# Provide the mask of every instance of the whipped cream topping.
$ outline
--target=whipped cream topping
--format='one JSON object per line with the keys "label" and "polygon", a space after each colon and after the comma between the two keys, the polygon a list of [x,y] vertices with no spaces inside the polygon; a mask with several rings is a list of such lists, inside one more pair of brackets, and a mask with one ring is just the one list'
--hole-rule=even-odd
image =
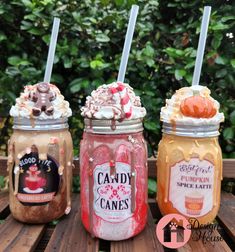
{"label": "whipped cream topping", "polygon": [[55,99],[51,101],[51,103],[54,109],[54,111],[52,115],[47,115],[47,114],[43,112],[38,116],[33,116],[32,112],[33,106],[34,108],[35,103],[29,98],[31,93],[36,92],[37,86],[38,85],[31,85],[25,86],[24,90],[25,91],[20,94],[20,97],[16,99],[16,103],[15,105],[11,107],[10,114],[12,117],[33,118],[41,120],[53,119],[57,119],[66,117],[70,117],[72,114],[72,112],[69,105],[69,102],[65,101],[63,95],[61,95],[60,91],[55,85],[51,84],[50,85],[50,90],[56,95]]}
{"label": "whipped cream topping", "polygon": [[141,107],[140,97],[136,96],[132,88],[128,84],[124,83],[119,83],[113,82],[115,83],[101,85],[97,90],[92,91],[91,95],[86,98],[85,106],[81,108],[81,116],[92,119],[108,119],[106,120],[113,119],[118,120],[123,119],[127,120],[143,118],[146,114],[146,111],[144,107]]}
{"label": "whipped cream topping", "polygon": [[[161,121],[168,123],[175,123],[181,125],[210,125],[219,124],[219,123],[224,121],[224,114],[219,112],[220,104],[214,99],[210,96],[210,90],[206,87],[198,85],[194,85],[196,86],[184,87],[176,91],[176,93],[170,98],[172,99],[166,99],[166,104],[164,108],[163,106],[161,110],[160,117]],[[212,101],[217,112],[216,113],[213,117],[209,118],[197,118],[186,116],[185,116],[181,113],[180,106],[182,101],[189,97],[194,96],[196,90],[197,94],[203,97],[207,98]]]}

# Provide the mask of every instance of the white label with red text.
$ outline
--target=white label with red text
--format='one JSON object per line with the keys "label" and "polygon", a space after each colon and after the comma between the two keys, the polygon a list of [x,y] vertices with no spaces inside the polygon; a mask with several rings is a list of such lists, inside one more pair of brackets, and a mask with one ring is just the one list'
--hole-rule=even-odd
{"label": "white label with red text", "polygon": [[197,158],[191,158],[189,161],[183,160],[177,163],[171,167],[170,172],[170,179],[169,200],[173,205],[179,212],[187,216],[193,216],[197,217],[202,216],[206,214],[211,210],[213,206],[214,172],[214,165],[207,160],[200,160]]}
{"label": "white label with red text", "polygon": [[97,165],[94,170],[94,185],[93,189],[94,197],[94,209],[95,213],[103,219],[107,221],[114,222],[119,222],[123,221],[132,216],[131,209],[131,168],[129,164],[124,163],[120,162],[115,162],[115,169],[116,173],[113,179],[110,176],[110,168],[109,163],[105,163],[100,165]]}

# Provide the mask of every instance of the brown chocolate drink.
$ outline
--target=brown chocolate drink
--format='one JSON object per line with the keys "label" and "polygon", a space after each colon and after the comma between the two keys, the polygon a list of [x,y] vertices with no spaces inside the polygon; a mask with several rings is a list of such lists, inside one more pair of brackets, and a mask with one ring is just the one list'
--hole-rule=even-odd
{"label": "brown chocolate drink", "polygon": [[10,113],[14,118],[13,135],[9,141],[8,152],[8,164],[10,187],[10,207],[13,217],[20,221],[30,223],[45,223],[61,217],[65,213],[69,213],[71,206],[71,193],[73,146],[71,136],[68,130],[67,117],[71,116],[71,111],[68,104],[55,86],[47,83],[42,83],[32,86],[26,86],[24,92],[16,101],[16,105],[12,107]]}

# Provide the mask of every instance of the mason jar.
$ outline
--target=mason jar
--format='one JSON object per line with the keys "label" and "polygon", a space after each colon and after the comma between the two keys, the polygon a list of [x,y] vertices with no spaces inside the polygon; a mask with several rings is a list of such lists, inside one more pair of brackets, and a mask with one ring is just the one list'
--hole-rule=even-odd
{"label": "mason jar", "polygon": [[81,214],[82,222],[86,229],[94,236],[107,240],[120,240],[127,239],[136,235],[144,229],[147,219],[147,153],[146,144],[143,135],[142,119],[130,120],[125,120],[121,122],[113,120],[99,120],[85,119],[85,127],[82,140],[80,144],[80,166],[81,188]]}
{"label": "mason jar", "polygon": [[189,220],[195,218],[202,224],[211,223],[217,215],[220,204],[220,195],[222,175],[222,153],[218,141],[219,129],[219,125],[204,125],[200,126],[188,125],[173,125],[169,123],[163,122],[163,137],[159,144],[157,163],[157,199],[160,210],[163,215],[175,213],[183,215]]}
{"label": "mason jar", "polygon": [[73,153],[73,148],[71,136],[68,130],[67,118],[42,120],[29,119],[25,118],[14,118],[13,134],[9,140],[8,151],[9,188],[10,198],[10,209],[14,218],[20,221],[28,223],[46,223],[58,218],[71,210],[71,189]]}

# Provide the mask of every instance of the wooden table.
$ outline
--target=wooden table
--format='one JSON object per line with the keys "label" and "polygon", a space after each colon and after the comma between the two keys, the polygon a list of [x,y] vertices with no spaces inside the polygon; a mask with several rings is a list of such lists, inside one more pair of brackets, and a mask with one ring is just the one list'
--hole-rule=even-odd
{"label": "wooden table", "polygon": [[[169,251],[194,252],[209,251],[214,252],[231,251],[235,251],[235,196],[230,193],[222,193],[220,210],[216,219],[218,223],[218,229],[214,230],[210,237],[221,237],[222,241],[213,242],[200,240],[196,242],[192,237],[185,246],[176,250],[164,248],[157,239],[155,234],[156,224],[161,217],[157,204],[154,198],[149,200],[148,222],[145,230],[135,237],[125,241],[115,242],[106,241],[91,237],[85,230],[82,225],[80,215],[80,195],[74,193],[72,198],[73,202],[73,207],[71,212],[68,216],[61,218],[56,225],[52,223],[41,225],[28,225],[18,222],[12,218],[9,210],[8,201],[8,192],[1,192],[0,195],[0,251],[8,252],[45,251],[49,252],[54,251],[83,252],[90,251],[135,252]],[[224,177],[235,178],[235,160],[224,160]],[[155,172],[155,159],[149,159],[149,175],[154,178]],[[0,158],[0,175],[6,174],[4,169],[6,162],[6,158]],[[79,170],[78,163],[76,160],[74,174],[78,174]],[[196,237],[197,230],[193,230],[194,237]],[[203,233],[205,230],[201,230]]]}

